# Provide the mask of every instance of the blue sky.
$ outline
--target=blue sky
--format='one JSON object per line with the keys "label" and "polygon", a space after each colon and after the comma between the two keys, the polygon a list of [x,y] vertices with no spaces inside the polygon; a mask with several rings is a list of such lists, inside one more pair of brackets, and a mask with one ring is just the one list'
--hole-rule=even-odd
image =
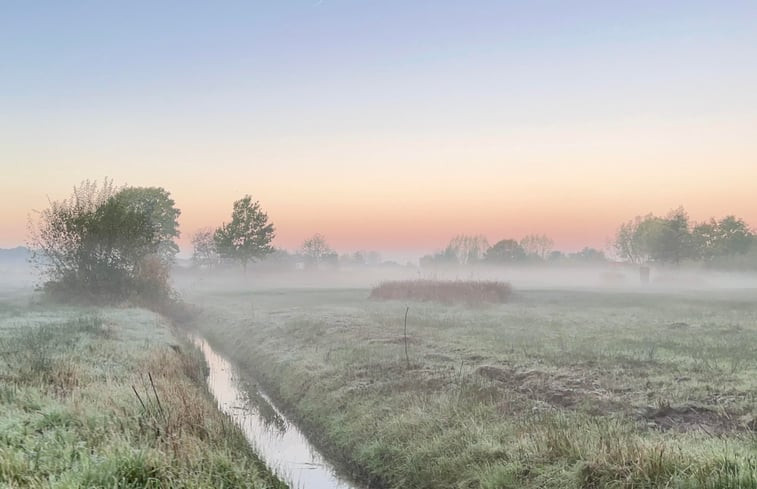
{"label": "blue sky", "polygon": [[[727,209],[746,213],[755,146],[747,140],[757,118],[757,2],[420,2],[318,1],[281,2],[5,2],[0,7],[0,163],[8,177],[0,191],[12,192],[20,211],[1,213],[7,224],[0,244],[19,241],[27,209],[44,205],[46,195],[61,197],[79,180],[107,175],[132,184],[160,184],[174,192],[187,209],[186,231],[221,220],[231,194],[258,194],[290,224],[283,244],[291,245],[311,232],[326,230],[349,245],[344,228],[354,219],[338,211],[355,204],[374,221],[391,221],[375,209],[382,200],[397,200],[424,215],[449,193],[453,182],[465,183],[455,208],[472,201],[469,214],[497,201],[498,190],[487,182],[509,178],[532,183],[552,174],[540,200],[554,197],[554,187],[574,175],[576,187],[551,204],[561,212],[565,199],[587,198],[568,217],[578,219],[587,208],[602,206],[615,210],[604,216],[585,215],[597,226],[561,241],[575,247],[580,239],[597,244],[611,221],[680,204],[691,206],[698,219]],[[642,181],[654,180],[661,172],[666,188],[681,182],[683,191],[649,202],[627,202],[635,197],[622,186],[587,196],[583,182],[593,174],[603,181],[616,181],[633,172]],[[501,233],[548,232],[550,211],[547,205],[531,226],[518,222]],[[698,188],[713,165],[724,171],[717,192],[702,196]],[[513,198],[493,210],[532,205],[525,191],[507,188]],[[290,217],[312,199],[325,202],[315,215],[299,220]],[[735,179],[739,181],[731,201],[723,200],[724,188]],[[342,201],[333,198],[342,180],[351,184]],[[193,187],[207,185],[210,200],[199,200]],[[463,230],[449,228],[432,233],[434,240]],[[498,233],[494,220],[471,223]],[[399,191],[390,189],[399,178],[410,182]],[[364,183],[366,176],[377,176],[375,188]],[[439,208],[439,224],[451,209]]]}

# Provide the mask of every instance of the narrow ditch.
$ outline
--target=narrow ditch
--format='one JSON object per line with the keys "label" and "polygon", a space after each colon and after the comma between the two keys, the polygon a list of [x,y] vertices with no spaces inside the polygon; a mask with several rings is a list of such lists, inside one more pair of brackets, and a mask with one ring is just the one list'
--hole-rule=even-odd
{"label": "narrow ditch", "polygon": [[198,336],[192,336],[192,341],[202,351],[209,368],[208,385],[218,404],[220,410],[230,416],[243,431],[248,441],[258,456],[278,477],[294,489],[358,489],[358,487],[339,475],[335,469],[317,449],[313,447],[295,424],[286,418],[265,393],[259,390],[251,394],[255,397],[254,403],[240,384],[233,365],[225,358],[213,349],[206,340]]}

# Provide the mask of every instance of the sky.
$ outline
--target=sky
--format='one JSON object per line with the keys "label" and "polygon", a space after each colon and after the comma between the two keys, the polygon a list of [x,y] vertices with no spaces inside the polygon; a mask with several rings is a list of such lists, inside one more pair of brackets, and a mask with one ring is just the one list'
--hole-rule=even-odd
{"label": "sky", "polygon": [[261,203],[278,230],[275,245],[293,250],[314,233],[323,233],[334,248],[342,252],[373,248],[390,253],[435,251],[456,234],[485,234],[491,242],[537,233],[550,235],[559,249],[605,248],[620,223],[646,213],[664,214],[682,204],[696,221],[733,213],[757,228],[757,2],[367,1],[316,0],[221,2],[177,1],[146,2],[20,1],[0,2],[0,248],[24,244],[29,216],[69,193],[83,179],[113,178],[118,184],[166,187],[181,210],[182,245],[186,252],[192,232],[229,220],[233,201],[248,193]]}

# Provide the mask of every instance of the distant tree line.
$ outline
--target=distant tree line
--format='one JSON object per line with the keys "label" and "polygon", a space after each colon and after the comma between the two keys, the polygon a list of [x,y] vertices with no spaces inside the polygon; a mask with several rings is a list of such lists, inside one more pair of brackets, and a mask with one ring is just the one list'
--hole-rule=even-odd
{"label": "distant tree line", "polygon": [[453,238],[442,251],[422,257],[420,263],[422,267],[445,266],[488,265],[523,264],[550,263],[596,263],[606,261],[605,254],[599,250],[587,247],[576,253],[564,253],[554,250],[554,241],[544,234],[530,234],[519,240],[509,238],[499,240],[491,246],[484,235],[459,235]]}
{"label": "distant tree line", "polygon": [[[652,215],[640,216],[620,225],[612,244],[614,255],[621,260],[636,265],[676,265],[688,263],[720,268],[739,267],[757,268],[757,237],[744,220],[732,215],[697,223],[692,222],[684,209],[680,206],[663,217]],[[544,234],[532,234],[519,239],[502,239],[491,245],[484,235],[459,235],[451,239],[445,248],[435,254],[423,256],[420,261],[421,267],[448,266],[522,264],[598,264],[610,260],[603,251],[588,246],[573,254],[554,250],[554,241]]]}
{"label": "distant tree line", "polygon": [[[381,255],[375,251],[359,251],[339,255],[329,244],[326,237],[320,233],[316,233],[303,241],[302,245],[296,250],[292,252],[279,248],[268,247],[264,249],[255,248],[256,252],[250,254],[249,263],[265,260],[257,268],[279,270],[300,268],[305,269],[332,270],[345,267],[349,268],[369,266],[376,266],[382,264]],[[198,230],[192,237],[193,252],[192,259],[192,265],[199,269],[212,269],[231,266],[238,261],[233,253],[222,253],[222,241],[218,236],[226,237],[224,232],[219,233],[223,226],[215,231],[208,228]]]}
{"label": "distant tree line", "polygon": [[738,257],[742,257],[751,251],[757,251],[754,233],[743,220],[732,215],[697,223],[692,222],[684,209],[680,207],[671,211],[664,217],[652,215],[639,216],[621,225],[616,234],[614,242],[615,250],[620,258],[634,264],[649,264],[676,265],[686,262],[698,262],[712,266],[719,266],[734,262]]}

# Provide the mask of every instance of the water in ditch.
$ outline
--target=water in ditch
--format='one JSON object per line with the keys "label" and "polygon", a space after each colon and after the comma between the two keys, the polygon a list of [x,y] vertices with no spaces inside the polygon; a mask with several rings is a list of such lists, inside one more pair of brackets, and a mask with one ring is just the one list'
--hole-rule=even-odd
{"label": "water in ditch", "polygon": [[193,341],[204,355],[209,367],[208,385],[221,410],[232,418],[242,429],[247,439],[258,455],[275,474],[292,488],[311,489],[358,489],[355,485],[338,475],[333,467],[309,442],[297,426],[285,417],[262,391],[250,393],[256,400],[251,402],[250,397],[239,384],[234,368],[228,360],[214,350],[203,338],[194,337]]}

